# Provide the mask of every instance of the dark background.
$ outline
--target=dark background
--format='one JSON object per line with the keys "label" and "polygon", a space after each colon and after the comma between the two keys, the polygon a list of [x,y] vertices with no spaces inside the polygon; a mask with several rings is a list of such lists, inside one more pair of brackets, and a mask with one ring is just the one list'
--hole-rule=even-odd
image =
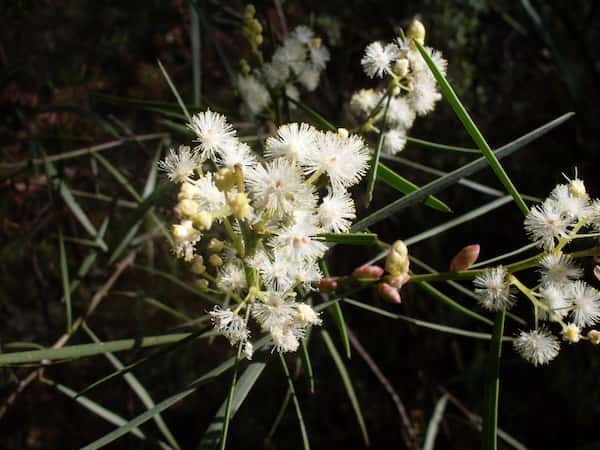
{"label": "dark background", "polygon": [[[577,116],[502,162],[520,192],[544,198],[565,173],[572,178],[576,167],[593,197],[600,195],[598,121],[600,109],[600,4],[596,1],[563,2],[519,1],[287,1],[282,4],[290,28],[328,15],[340,24],[341,36],[335,46],[324,37],[333,57],[317,91],[301,98],[340,127],[354,125],[346,106],[353,90],[375,85],[362,74],[359,62],[364,46],[376,39],[389,40],[417,14],[427,27],[427,43],[443,52],[449,63],[449,79],[492,147],[498,147],[570,110]],[[178,110],[155,60],[161,59],[187,103],[193,100],[189,4],[184,1],[5,1],[0,8],[0,135],[2,162],[14,162],[107,142],[127,133],[119,123],[136,134],[170,131],[174,145],[189,140],[164,124],[165,112]],[[56,224],[62,224],[68,236],[87,236],[49,183],[42,168],[3,172],[0,184],[0,335],[2,344],[23,340],[50,346],[65,330]],[[458,400],[448,404],[437,443],[438,449],[476,449],[480,434],[459,406],[480,415],[487,344],[416,327],[344,306],[347,323],[396,389],[418,432],[423,433],[443,388]],[[533,368],[505,346],[501,368],[500,427],[532,449],[600,449],[597,424],[600,417],[599,362],[597,349],[582,344],[566,348],[549,367]],[[113,427],[47,385],[35,381],[21,393],[0,420],[0,449],[75,449],[111,431]],[[103,341],[174,331],[180,322],[139,300],[142,296],[152,296],[193,317],[209,307],[171,282],[128,268],[89,323]],[[314,336],[310,348],[316,379],[316,392],[310,395],[303,371],[295,381],[313,449],[364,448],[350,403],[323,341]],[[249,51],[238,29],[242,2],[200,2],[213,29],[202,31],[202,107],[211,106],[250,130],[269,131],[267,122],[249,123],[238,115],[239,103],[212,40],[218,41],[234,71]],[[285,394],[286,382],[274,357],[232,424],[229,448],[302,448],[297,421],[291,405],[272,442],[263,441]],[[488,215],[412,247],[410,252],[441,270],[464,245],[480,243],[482,260],[526,244],[519,210],[510,203]],[[220,338],[210,346],[196,341],[134,372],[158,402],[233,353]],[[364,413],[373,449],[403,448],[400,418],[389,396],[356,351],[347,365]],[[184,448],[194,448],[225,396],[230,378],[227,374],[162,414]],[[100,192],[112,199],[131,199],[112,177],[85,157],[57,163],[58,177],[74,189]],[[441,101],[433,114],[418,120],[410,135],[436,142],[474,147],[447,103]],[[404,304],[391,310],[434,322],[481,331],[486,330],[413,288],[403,291]],[[126,144],[103,153],[141,192],[156,149],[155,142]],[[373,228],[383,240],[403,239],[450,219],[419,204]],[[78,391],[114,370],[102,356],[49,366],[45,376]],[[89,397],[127,418],[143,412],[142,405],[122,380],[114,380],[89,393]],[[75,313],[80,313],[114,270],[104,252],[73,295]],[[161,235],[139,252],[136,261],[189,280],[189,273],[173,259]],[[409,144],[401,156],[448,172],[470,160],[464,155],[420,148]],[[97,228],[107,215],[112,219],[106,237],[111,244],[126,216],[113,202],[78,199]],[[493,198],[457,185],[438,195],[459,215]],[[371,253],[340,246],[330,262],[334,274],[348,273]],[[32,368],[2,369],[0,399],[8,399]],[[259,20],[270,23],[275,36],[282,29],[272,1],[255,2]],[[89,249],[69,242],[67,249],[70,270],[75,275]],[[378,184],[372,210],[398,198],[398,193]],[[117,449],[157,448],[127,435],[108,447]],[[392,165],[398,172],[421,186],[432,177],[401,165]],[[491,170],[484,170],[472,179],[502,190]],[[341,341],[330,316],[324,315],[325,325],[341,350]],[[140,350],[118,354],[126,364],[147,353]],[[359,293],[360,300],[384,307],[369,290]],[[168,221],[173,217],[166,200],[155,210]],[[471,307],[473,301],[441,286],[442,290]],[[150,421],[143,428],[152,438],[160,435]],[[70,344],[90,342],[83,332],[70,340]],[[519,327],[509,321],[506,332],[513,335]],[[143,104],[132,99],[162,103]]]}

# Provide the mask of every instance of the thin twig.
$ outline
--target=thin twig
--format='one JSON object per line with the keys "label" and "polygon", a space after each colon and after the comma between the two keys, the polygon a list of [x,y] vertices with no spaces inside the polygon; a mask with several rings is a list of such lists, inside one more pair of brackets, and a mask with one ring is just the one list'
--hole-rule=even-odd
{"label": "thin twig", "polygon": [[385,376],[370,355],[362,345],[350,328],[347,328],[348,336],[353,347],[361,357],[367,364],[378,380],[389,394],[397,409],[401,418],[403,425],[401,432],[403,440],[406,446],[413,449],[418,450],[419,446],[416,437],[415,431],[408,416],[407,411],[398,394],[390,382]]}

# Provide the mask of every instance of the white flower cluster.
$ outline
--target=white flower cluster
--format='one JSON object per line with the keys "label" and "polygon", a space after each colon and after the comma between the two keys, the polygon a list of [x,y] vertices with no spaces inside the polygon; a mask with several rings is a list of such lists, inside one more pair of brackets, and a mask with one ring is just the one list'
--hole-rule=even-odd
{"label": "white flower cluster", "polygon": [[[563,248],[577,236],[577,232],[584,227],[596,224],[600,213],[597,200],[592,202],[587,194],[583,181],[576,178],[568,183],[558,185],[541,205],[532,207],[525,221],[525,228],[532,240],[545,250],[538,260],[539,282],[534,289],[527,290],[534,300],[534,304],[539,314],[539,320],[558,323],[561,327],[563,340],[572,343],[577,342],[583,338],[583,328],[600,323],[600,292],[581,279],[584,273],[573,257],[562,252]],[[476,277],[474,282],[480,303],[485,309],[494,310],[511,307],[514,302],[510,276],[504,267],[500,266],[484,272]],[[521,356],[536,366],[547,363],[557,355],[559,350],[559,339],[543,326],[528,332],[522,331],[515,340],[514,347]],[[591,329],[585,338],[595,344],[600,343],[600,333]]]}
{"label": "white flower cluster", "polygon": [[251,355],[251,347],[246,346],[250,335],[246,317],[254,318],[262,330],[269,333],[278,352],[295,351],[308,327],[320,324],[321,320],[310,306],[296,300],[318,285],[321,276],[318,261],[328,249],[320,237],[322,233],[343,233],[348,231],[355,216],[355,205],[347,189],[360,181],[367,169],[369,152],[361,138],[341,129],[336,133],[319,131],[307,124],[292,123],[281,126],[275,135],[266,139],[264,160],[236,137],[236,133],[224,116],[208,110],[193,116],[189,126],[195,133],[197,146],[193,149],[182,147],[169,153],[160,166],[171,180],[181,183],[176,210],[181,220],[172,227],[176,255],[191,263],[192,271],[201,277],[199,287],[218,291],[239,302],[234,309],[217,307],[210,313],[216,329],[230,340],[231,344],[244,344],[245,354]]}
{"label": "white flower cluster", "polygon": [[[382,150],[389,154],[396,154],[404,149],[407,141],[407,132],[412,127],[416,116],[423,116],[434,110],[437,101],[441,100],[441,95],[438,91],[436,81],[425,61],[411,39],[424,43],[424,27],[416,20],[407,31],[407,37],[400,37],[390,43],[373,42],[366,47],[361,63],[366,74],[371,78],[389,78],[389,84],[384,90],[364,89],[355,92],[351,99],[350,107],[357,115],[370,118],[364,127],[365,131],[376,131],[375,123],[382,123],[387,97],[391,96],[385,121],[386,129]],[[424,47],[444,75],[448,64],[438,51]]]}
{"label": "white flower cluster", "polygon": [[299,26],[290,33],[281,46],[276,49],[270,62],[264,64],[252,73],[238,75],[238,87],[246,108],[253,116],[266,109],[272,101],[270,92],[279,92],[283,89],[288,97],[295,99],[299,99],[298,83],[309,92],[315,90],[319,84],[320,76],[330,58],[329,50],[322,43],[321,39],[315,36],[314,31],[305,26]]}

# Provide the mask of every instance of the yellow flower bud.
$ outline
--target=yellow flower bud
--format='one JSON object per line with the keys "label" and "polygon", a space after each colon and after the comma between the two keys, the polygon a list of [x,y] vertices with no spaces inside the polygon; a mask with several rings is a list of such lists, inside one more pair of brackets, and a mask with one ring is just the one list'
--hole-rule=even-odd
{"label": "yellow flower bud", "polygon": [[311,42],[311,46],[315,48],[320,48],[322,44],[322,42],[321,38],[317,37],[315,38],[313,38]]}
{"label": "yellow flower bud", "polygon": [[408,73],[409,69],[409,63],[408,59],[404,58],[397,60],[394,64],[393,69],[392,69],[394,73],[395,74],[401,78],[405,77]]}
{"label": "yellow flower bud", "polygon": [[574,197],[585,197],[587,196],[586,189],[584,183],[581,179],[577,178],[569,182],[568,189],[569,193]]}
{"label": "yellow flower bud", "polygon": [[219,253],[223,250],[224,246],[224,242],[218,239],[214,238],[212,238],[209,243],[207,249],[211,252],[215,253]]}
{"label": "yellow flower bud", "polygon": [[590,330],[587,335],[587,336],[591,343],[595,345],[599,345],[600,343],[600,331],[594,330]]}
{"label": "yellow flower bud", "polygon": [[385,267],[387,272],[394,276],[400,276],[408,273],[409,267],[408,249],[402,240],[397,240],[391,247],[386,260]]}
{"label": "yellow flower bud", "polygon": [[192,272],[198,275],[202,274],[206,271],[206,267],[203,263],[203,258],[201,255],[197,255],[192,262],[191,269]]}
{"label": "yellow flower bud", "polygon": [[337,132],[339,136],[343,138],[347,138],[349,134],[348,130],[345,128],[338,128]]}
{"label": "yellow flower bud", "polygon": [[570,343],[578,343],[581,337],[580,330],[575,324],[571,323],[566,326],[563,330],[562,335],[564,340]]}
{"label": "yellow flower bud", "polygon": [[192,218],[194,226],[198,229],[202,231],[203,230],[208,230],[211,228],[213,220],[212,214],[206,211],[200,211]]}
{"label": "yellow flower bud", "polygon": [[233,170],[229,168],[221,168],[217,173],[214,180],[215,184],[220,191],[225,192],[230,191],[235,184],[235,174]]}
{"label": "yellow flower bud", "polygon": [[229,199],[229,206],[235,218],[239,220],[243,220],[250,212],[250,208],[249,201],[245,193],[236,193],[233,197]]}
{"label": "yellow flower bud", "polygon": [[209,258],[209,264],[210,264],[214,267],[220,267],[223,265],[223,261],[221,257],[216,254],[212,254]]}
{"label": "yellow flower bud", "polygon": [[199,211],[199,207],[198,203],[190,199],[186,198],[179,202],[178,207],[182,214],[187,217],[192,217],[196,215]]}
{"label": "yellow flower bud", "polygon": [[207,291],[209,288],[209,284],[208,280],[204,279],[198,279],[195,284],[198,289],[202,291]]}
{"label": "yellow flower bud", "polygon": [[414,40],[423,46],[425,41],[426,31],[424,25],[418,19],[414,19],[409,26],[406,31],[406,36]]}
{"label": "yellow flower bud", "polygon": [[180,191],[178,195],[178,199],[180,200],[187,199],[191,199],[196,195],[199,193],[199,189],[195,184],[188,182],[184,182],[181,186]]}

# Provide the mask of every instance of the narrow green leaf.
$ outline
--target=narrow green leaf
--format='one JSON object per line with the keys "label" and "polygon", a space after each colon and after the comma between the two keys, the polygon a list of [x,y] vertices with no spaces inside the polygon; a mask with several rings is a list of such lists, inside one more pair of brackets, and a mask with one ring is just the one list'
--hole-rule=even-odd
{"label": "narrow green leaf", "polygon": [[194,105],[198,108],[201,104],[201,82],[202,78],[201,49],[201,39],[200,24],[198,14],[194,5],[190,3],[189,11],[190,15],[190,31],[192,47],[193,86],[194,88]]}
{"label": "narrow green leaf", "polygon": [[492,343],[491,341],[488,359],[488,366],[486,371],[484,415],[482,414],[483,423],[482,438],[482,450],[497,450],[497,444],[498,410],[499,388],[499,371],[505,319],[505,310],[502,309],[496,313],[494,325]]}
{"label": "narrow green leaf", "polygon": [[428,52],[417,42],[415,41],[417,48],[426,62],[437,81],[447,101],[449,102],[468,133],[484,155],[493,171],[513,198],[520,209],[525,216],[529,213],[529,209],[512,182],[499,162],[491,148],[460,101],[453,89],[430,56]]}
{"label": "narrow green leaf", "polygon": [[65,303],[66,315],[67,329],[67,333],[70,333],[72,328],[72,315],[71,292],[70,288],[68,264],[66,254],[63,236],[61,228],[59,226],[59,246],[60,260],[61,278],[63,289],[63,296]]}
{"label": "narrow green leaf", "polygon": [[[124,379],[147,409],[149,409],[155,406],[154,401],[146,389],[134,375],[130,372],[124,375]],[[161,432],[168,443],[175,449],[179,450],[181,448],[161,416],[159,412],[153,418],[158,428]],[[121,362],[116,356],[109,352],[103,353],[116,370],[123,370],[125,366]],[[102,343],[89,327],[84,322],[83,328],[90,337],[95,343]]]}
{"label": "narrow green leaf", "polygon": [[[492,336],[489,334],[476,332],[425,321],[413,318],[399,314],[395,314],[390,312],[361,302],[348,298],[344,298],[343,302],[348,303],[355,306],[372,312],[392,319],[396,319],[404,321],[420,327],[436,330],[437,331],[460,336],[484,340],[490,340]],[[513,339],[506,337],[502,339],[508,341]]]}
{"label": "narrow green leaf", "polygon": [[[84,344],[67,346],[59,348],[48,348],[41,350],[7,353],[0,354],[0,367],[11,364],[28,363],[33,363],[48,360],[73,359],[96,355],[108,352],[115,352],[137,348],[143,348],[173,343],[185,338],[191,333],[177,333],[164,335],[145,337],[141,339],[125,339],[106,342],[99,344]],[[207,337],[213,334],[212,330],[211,332],[207,332],[202,336]]]}
{"label": "narrow green leaf", "polygon": [[318,236],[322,238],[327,242],[350,245],[372,245],[376,243],[377,239],[377,234],[373,233],[325,233]]}
{"label": "narrow green leaf", "polygon": [[[396,214],[401,210],[413,204],[421,201],[428,196],[436,193],[455,183],[462,178],[469,176],[487,167],[488,163],[485,157],[481,157],[429,183],[418,190],[403,197],[393,202],[355,223],[351,229],[352,232],[360,231],[391,216]],[[498,159],[502,159],[528,144],[530,142],[540,137],[572,117],[574,113],[567,113],[537,129],[496,150],[495,154]]]}
{"label": "narrow green leaf", "polygon": [[428,283],[426,282],[417,282],[416,284],[425,291],[432,295],[442,302],[450,307],[456,311],[468,316],[488,325],[493,325],[492,321],[480,315],[461,305],[457,302]]}
{"label": "narrow green leaf", "polygon": [[370,445],[370,441],[360,406],[354,390],[353,384],[345,366],[331,338],[326,330],[322,329],[321,334],[339,372],[356,416],[362,435],[364,443],[367,447]]}
{"label": "narrow green leaf", "polygon": [[266,437],[266,442],[270,441],[273,437],[279,426],[284,416],[290,401],[291,397],[291,393],[289,387],[288,387],[282,403],[272,425],[269,430]]}
{"label": "narrow green leaf", "polygon": [[243,346],[243,342],[239,342],[238,345],[232,378],[228,395],[226,401],[224,414],[222,420],[222,425],[220,441],[220,450],[225,450],[226,447],[229,425],[231,417],[231,409],[234,392],[236,386],[238,369]]}
{"label": "narrow green leaf", "polygon": [[84,228],[90,235],[98,240],[98,244],[103,251],[107,251],[108,249],[102,238],[98,239],[98,232],[74,197],[70,190],[64,182],[61,182],[59,190],[61,196],[73,214]]}
{"label": "narrow green leaf", "polygon": [[376,148],[372,156],[370,163],[370,169],[367,182],[366,197],[365,206],[368,208],[372,200],[375,186],[375,182],[378,176],[378,170],[380,155],[385,139],[385,133],[387,130],[387,116],[390,103],[392,96],[388,93],[386,103],[384,108],[381,127]]}
{"label": "narrow green leaf", "polygon": [[134,264],[130,267],[144,271],[152,275],[156,275],[169,281],[187,291],[193,293],[201,298],[214,304],[221,305],[221,301],[190,285],[181,280],[177,277],[173,275],[160,270],[156,269],[152,267]]}
{"label": "narrow green leaf", "polygon": [[300,428],[303,445],[304,450],[310,450],[310,445],[306,428],[303,418],[300,406],[295,390],[294,386],[293,381],[290,375],[285,358],[280,352],[279,355],[280,359],[288,384],[288,388],[294,405]]}
{"label": "narrow green leaf", "polygon": [[429,422],[426,433],[423,448],[423,450],[434,450],[435,445],[435,441],[438,433],[440,424],[447,404],[448,398],[446,395],[443,395],[436,403],[433,414]]}
{"label": "narrow green leaf", "polygon": [[[121,426],[127,423],[127,420],[113,412],[86,397],[77,397],[76,392],[63,385],[46,379],[44,382],[52,386],[65,395],[73,399],[93,413],[116,426]],[[128,432],[141,439],[146,439],[146,435],[137,427],[133,427]]]}
{"label": "narrow green leaf", "polygon": [[[405,194],[408,194],[416,191],[420,189],[418,186],[401,176],[391,169],[380,162],[379,163],[377,175],[378,179],[393,188]],[[444,212],[451,212],[452,210],[445,203],[433,196],[427,196],[422,203],[434,209]]]}
{"label": "narrow green leaf", "polygon": [[305,104],[288,96],[287,95],[287,100],[295,105],[304,111],[309,118],[322,129],[328,131],[337,131],[337,128],[320,114]]}
{"label": "narrow green leaf", "polygon": [[334,303],[329,310],[330,313],[340,334],[347,358],[350,359],[351,357],[351,349],[345,321],[341,307],[340,303]]}
{"label": "narrow green leaf", "polygon": [[306,339],[302,339],[301,342],[302,350],[302,354],[301,352],[303,362],[306,369],[309,383],[309,391],[314,394],[315,388],[315,383],[313,369],[310,356],[308,352],[307,344]]}
{"label": "narrow green leaf", "polygon": [[95,153],[93,155],[101,164],[115,179],[138,203],[142,201],[141,197],[136,190],[127,179],[127,178],[122,175],[119,170],[114,167],[105,157],[99,154]]}
{"label": "narrow green leaf", "polygon": [[407,137],[407,142],[419,145],[423,147],[439,150],[454,152],[462,153],[477,154],[481,154],[480,150],[442,144],[437,143],[425,140],[412,137]]}
{"label": "narrow green leaf", "polygon": [[[266,364],[271,355],[271,351],[263,350],[254,353],[253,360],[244,371],[236,384],[232,396],[230,411],[230,417],[234,417],[266,366]],[[213,450],[218,444],[221,438],[222,432],[224,426],[227,403],[226,399],[222,404],[211,423],[207,429],[197,447],[197,450]]]}
{"label": "narrow green leaf", "polygon": [[161,71],[177,101],[182,111],[185,115],[188,121],[191,121],[191,116],[177,89],[171,79],[160,60],[157,58],[157,62]]}

